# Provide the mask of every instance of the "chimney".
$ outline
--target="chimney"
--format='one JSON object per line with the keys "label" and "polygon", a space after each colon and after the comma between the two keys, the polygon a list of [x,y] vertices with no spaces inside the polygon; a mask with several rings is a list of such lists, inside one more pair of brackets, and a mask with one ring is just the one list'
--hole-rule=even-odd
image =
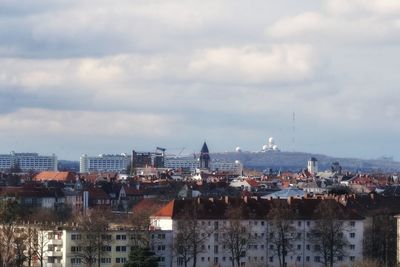
{"label": "chimney", "polygon": [[246,204],[248,200],[246,195],[245,197],[244,195],[243,199]]}
{"label": "chimney", "polygon": [[230,197],[226,196],[224,198],[226,204],[229,204],[229,198]]}
{"label": "chimney", "polygon": [[200,197],[197,198],[197,203],[200,204],[201,202]]}
{"label": "chimney", "polygon": [[292,201],[292,197],[288,197],[287,200],[288,204],[291,205]]}
{"label": "chimney", "polygon": [[210,202],[214,202],[214,198],[212,197],[210,198],[209,199]]}

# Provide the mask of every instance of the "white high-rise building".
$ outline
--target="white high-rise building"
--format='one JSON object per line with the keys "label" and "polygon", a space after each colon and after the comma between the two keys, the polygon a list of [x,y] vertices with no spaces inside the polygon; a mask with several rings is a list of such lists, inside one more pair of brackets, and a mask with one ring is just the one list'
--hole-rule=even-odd
{"label": "white high-rise building", "polygon": [[0,154],[0,170],[8,170],[14,167],[19,167],[23,171],[57,171],[58,167],[58,162],[55,153],[50,156],[39,155],[38,153],[16,153],[13,151],[9,154]]}
{"label": "white high-rise building", "polygon": [[119,155],[115,155],[101,154],[98,156],[90,156],[83,154],[80,158],[80,173],[93,172],[97,172],[114,171],[119,172],[127,169],[127,168],[131,163],[131,156],[124,153]]}

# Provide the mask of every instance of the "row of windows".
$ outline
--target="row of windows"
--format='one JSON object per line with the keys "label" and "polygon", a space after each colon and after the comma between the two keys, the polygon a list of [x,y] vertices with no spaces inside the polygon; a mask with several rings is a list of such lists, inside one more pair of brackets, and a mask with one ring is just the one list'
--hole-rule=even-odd
{"label": "row of windows", "polygon": [[[251,257],[249,255],[248,260],[250,262],[255,262],[259,261],[263,262],[264,260],[264,256],[258,257],[257,256]],[[184,264],[184,259],[182,258],[178,258],[177,260],[178,266],[183,266]],[[314,258],[314,262],[318,262],[318,264],[322,260],[320,256],[315,256]],[[228,260],[232,262],[232,257],[222,257],[222,261],[224,262]],[[219,263],[219,257],[215,257],[214,256],[213,261],[214,265]],[[272,256],[268,258],[268,262],[273,263],[275,258],[275,257]],[[302,259],[301,256],[297,256],[296,259],[297,262],[301,262]],[[310,262],[311,259],[310,256],[306,256],[305,259],[306,262]],[[353,262],[355,261],[355,257],[350,255],[349,260]],[[338,257],[337,260],[340,261],[344,261],[343,257]],[[205,262],[206,258],[205,257],[201,257],[201,262]],[[207,261],[210,262],[210,257],[207,257]]]}

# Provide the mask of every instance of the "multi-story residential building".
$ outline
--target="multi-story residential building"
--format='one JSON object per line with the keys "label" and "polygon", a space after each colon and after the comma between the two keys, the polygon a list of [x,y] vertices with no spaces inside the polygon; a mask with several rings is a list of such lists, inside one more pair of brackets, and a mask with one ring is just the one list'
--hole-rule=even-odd
{"label": "multi-story residential building", "polygon": [[[250,198],[236,199],[225,198],[221,199],[199,199],[173,200],[151,217],[152,225],[157,229],[173,232],[173,251],[176,251],[178,233],[180,228],[179,223],[189,220],[187,214],[194,210],[199,236],[207,236],[203,243],[199,243],[197,259],[197,266],[201,267],[216,266],[226,267],[231,266],[232,255],[224,239],[228,235],[227,228],[232,222],[231,212],[235,211],[240,217],[239,221],[242,228],[250,238],[240,256],[240,266],[280,266],[277,251],[276,237],[278,232],[275,222],[269,215],[273,202],[287,203],[293,213],[290,220],[293,239],[289,247],[286,258],[287,266],[321,266],[323,260],[322,255],[317,252],[317,244],[311,240],[311,232],[318,219],[315,212],[319,204],[323,201],[332,201],[343,209],[343,217],[339,218],[343,224],[343,230],[340,234],[349,242],[344,255],[334,258],[338,265],[349,266],[355,261],[362,260],[363,232],[364,219],[352,210],[346,208],[334,200],[308,199],[268,200]],[[180,256],[174,256],[172,262],[172,266],[183,266],[185,259]],[[189,260],[189,265],[193,262]]]}
{"label": "multi-story residential building", "polygon": [[126,170],[129,165],[130,167],[131,161],[131,156],[124,153],[119,155],[115,155],[101,154],[97,156],[90,156],[83,154],[80,158],[80,173],[95,172],[104,172],[113,171],[118,172]]}
{"label": "multi-story residential building", "polygon": [[[50,267],[82,267],[86,266],[81,255],[83,250],[82,247],[88,245],[82,241],[85,233],[71,226],[67,227],[63,226],[37,225],[23,225],[19,228],[27,230],[28,226],[37,236],[35,239],[35,246],[40,249],[40,255],[35,259],[34,266],[40,266],[40,258],[43,262],[43,266]],[[128,260],[130,251],[134,246],[135,233],[126,228],[117,228],[104,231],[101,237],[108,241],[101,247],[100,258],[101,267],[122,267]],[[149,233],[150,248],[159,260],[159,267],[168,267],[172,265],[171,251],[172,235],[171,231],[152,230]]]}
{"label": "multi-story residential building", "polygon": [[0,154],[0,170],[9,170],[14,167],[18,167],[23,171],[57,171],[58,163],[56,155],[54,154],[50,156],[39,155],[38,153],[16,153],[13,151],[9,154]]}

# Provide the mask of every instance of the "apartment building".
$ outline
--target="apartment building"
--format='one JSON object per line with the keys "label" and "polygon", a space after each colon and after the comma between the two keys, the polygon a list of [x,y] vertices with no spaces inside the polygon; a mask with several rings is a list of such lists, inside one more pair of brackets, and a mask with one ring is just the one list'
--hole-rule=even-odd
{"label": "apartment building", "polygon": [[40,155],[37,153],[17,153],[13,151],[9,154],[0,154],[0,170],[4,171],[5,170],[9,170],[14,167],[19,167],[23,171],[57,171],[58,165],[57,157],[54,153],[50,156]]}
{"label": "apartment building", "polygon": [[[321,266],[323,260],[321,255],[317,252],[317,245],[311,241],[311,232],[317,220],[315,211],[319,203],[327,200],[317,199],[304,199],[270,200],[247,198],[238,200],[226,198],[222,199],[199,199],[192,200],[173,200],[151,217],[152,225],[158,230],[172,231],[175,242],[179,231],[179,222],[187,219],[188,210],[196,210],[196,218],[200,236],[209,236],[202,244],[197,259],[197,266],[203,267],[214,266],[226,267],[231,266],[232,256],[224,240],[227,234],[226,229],[232,222],[228,215],[231,210],[237,210],[241,217],[240,222],[242,229],[246,229],[250,237],[240,258],[240,266],[280,266],[278,256],[276,252],[276,245],[273,241],[278,232],[273,220],[268,215],[273,202],[286,202],[293,211],[293,216],[290,222],[293,228],[292,234],[296,236],[291,244],[286,259],[288,266]],[[341,218],[344,228],[341,234],[348,242],[345,255],[339,257],[334,260],[340,265],[349,266],[354,262],[362,259],[364,219],[353,211],[341,206],[345,216]],[[184,266],[184,260],[180,255],[172,258],[172,266]],[[172,246],[177,246],[176,241]]]}
{"label": "apartment building", "polygon": [[118,155],[102,154],[96,156],[90,156],[83,154],[80,158],[80,173],[95,172],[118,172],[126,170],[131,163],[131,156],[124,153]]}
{"label": "apartment building", "polygon": [[[64,226],[56,226],[30,225],[29,227],[36,228],[38,248],[43,248],[41,257],[35,260],[35,266],[40,264],[40,258],[43,258],[43,266],[50,267],[82,267],[86,266],[82,257],[78,256],[83,251],[82,247],[86,245],[82,241],[84,233],[72,227],[65,228]],[[106,245],[102,247],[100,262],[102,267],[122,267],[128,260],[130,252],[133,246],[134,233],[128,229],[120,228],[105,231],[101,238],[107,239]],[[150,233],[150,246],[152,250],[159,259],[159,267],[166,267],[171,266],[172,262],[172,253],[170,244],[172,243],[172,235],[171,231],[165,231],[155,230]]]}

